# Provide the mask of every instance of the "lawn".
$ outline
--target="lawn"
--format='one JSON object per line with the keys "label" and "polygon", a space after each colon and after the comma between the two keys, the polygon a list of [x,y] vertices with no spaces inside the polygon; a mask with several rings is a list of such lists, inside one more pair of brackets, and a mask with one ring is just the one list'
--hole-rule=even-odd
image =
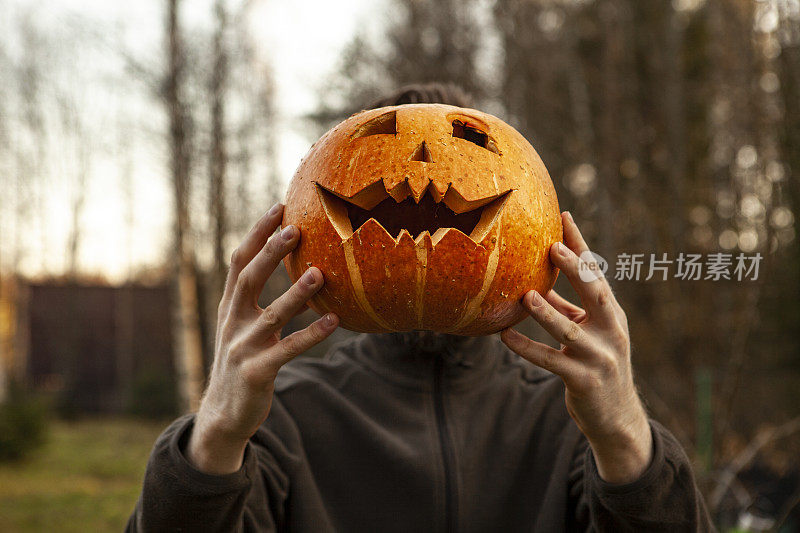
{"label": "lawn", "polygon": [[139,420],[93,419],[73,422],[54,421],[50,424],[48,442],[22,462],[9,464],[0,464],[0,532],[86,532],[121,531],[137,499],[146,462],[154,440],[167,423],[146,422]]}

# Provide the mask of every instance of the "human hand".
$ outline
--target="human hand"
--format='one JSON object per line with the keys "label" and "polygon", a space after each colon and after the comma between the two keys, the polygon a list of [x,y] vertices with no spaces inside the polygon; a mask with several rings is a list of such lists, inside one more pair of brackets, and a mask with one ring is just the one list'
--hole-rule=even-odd
{"label": "human hand", "polygon": [[280,339],[281,328],[294,316],[306,308],[306,302],[322,287],[324,280],[319,268],[312,267],[286,292],[264,309],[258,307],[258,298],[264,285],[279,263],[299,242],[299,230],[293,226],[288,226],[270,238],[281,223],[284,206],[277,204],[258,221],[233,254],[224,292],[219,305],[214,360],[208,385],[196,416],[194,427],[187,446],[187,459],[202,471],[218,474],[234,472],[241,467],[244,450],[248,440],[268,416],[273,394],[275,376],[285,363],[322,341],[336,329],[339,318],[330,312],[302,330]]}
{"label": "human hand", "polygon": [[567,410],[591,445],[600,476],[608,482],[621,483],[636,480],[649,465],[652,453],[652,437],[647,417],[634,385],[630,355],[630,342],[626,315],[616,300],[607,281],[601,274],[585,281],[578,275],[582,260],[579,255],[589,250],[569,212],[562,215],[565,244],[555,243],[550,250],[551,262],[563,271],[581,299],[582,308],[572,304],[552,290],[544,297],[535,291],[529,291],[523,298],[523,305],[538,323],[562,345],[559,350],[532,340],[510,328],[503,331],[501,337],[504,343],[523,358],[560,376],[566,385],[565,397]]}

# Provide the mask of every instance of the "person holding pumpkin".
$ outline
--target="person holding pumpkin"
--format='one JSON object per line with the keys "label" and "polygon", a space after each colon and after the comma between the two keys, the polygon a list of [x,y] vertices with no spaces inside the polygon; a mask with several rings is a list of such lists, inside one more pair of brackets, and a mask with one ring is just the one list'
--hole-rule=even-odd
{"label": "person holding pumpkin", "polygon": [[[334,348],[324,359],[295,358],[333,333],[341,318],[329,312],[304,329],[281,338],[281,329],[326,283],[321,270],[310,266],[289,290],[263,309],[258,306],[260,291],[281,260],[297,248],[301,232],[291,224],[280,229],[285,207],[277,204],[259,220],[234,253],[219,310],[215,357],[208,386],[198,412],[176,420],[157,440],[146,471],[142,492],[128,525],[128,531],[488,531],[686,531],[713,530],[688,459],[676,440],[661,424],[649,419],[634,385],[627,319],[605,278],[582,279],[580,257],[589,249],[569,213],[562,213],[563,239],[549,248],[549,261],[564,273],[581,299],[581,308],[550,290],[525,292],[521,306],[561,345],[560,350],[532,340],[509,327],[497,336],[468,337],[421,331],[361,335]],[[466,95],[455,87],[434,85],[406,87],[372,107],[418,103],[440,103],[469,107]]]}

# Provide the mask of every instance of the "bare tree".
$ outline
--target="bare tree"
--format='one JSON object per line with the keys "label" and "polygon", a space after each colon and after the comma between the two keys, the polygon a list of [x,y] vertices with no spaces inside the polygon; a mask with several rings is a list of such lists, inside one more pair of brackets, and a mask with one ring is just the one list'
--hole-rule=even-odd
{"label": "bare tree", "polygon": [[66,95],[58,95],[57,104],[59,109],[65,149],[70,143],[75,159],[75,164],[73,184],[70,202],[70,227],[67,241],[66,258],[66,272],[69,277],[75,278],[79,275],[78,260],[83,227],[81,219],[84,210],[86,195],[87,180],[91,170],[91,154],[92,146],[77,103]]}
{"label": "bare tree", "polygon": [[191,123],[187,113],[185,97],[185,56],[178,13],[179,0],[167,0],[166,40],[167,44],[167,69],[163,91],[164,102],[169,119],[169,134],[171,169],[175,207],[175,252],[174,263],[176,288],[175,317],[176,366],[178,370],[180,400],[184,409],[195,410],[199,405],[204,383],[203,345],[201,336],[197,287],[197,274],[189,215],[189,203],[191,156]]}
{"label": "bare tree", "polygon": [[[224,249],[224,239],[228,228],[226,206],[226,179],[228,160],[225,104],[226,100],[228,79],[228,49],[226,40],[228,25],[228,14],[224,0],[217,0],[214,5],[216,24],[212,46],[213,62],[209,86],[211,115],[210,180],[209,210],[211,217],[213,249],[213,259],[211,276],[209,304],[218,301],[224,286],[227,260]],[[211,320],[215,320],[215,314],[210,312]]]}
{"label": "bare tree", "polygon": [[[8,88],[5,81],[8,77],[10,67],[5,48],[5,43],[0,40],[0,83],[0,174],[3,178],[0,182],[0,193],[5,198],[11,198],[10,185],[12,181],[7,177],[8,167],[8,148],[9,140],[7,106]],[[0,242],[0,404],[6,399],[8,392],[8,372],[7,366],[10,362],[11,354],[9,338],[11,327],[9,314],[6,310],[9,303],[6,288],[6,272],[4,263],[5,257],[5,249]],[[6,231],[4,212],[8,205],[0,207],[0,235]]]}

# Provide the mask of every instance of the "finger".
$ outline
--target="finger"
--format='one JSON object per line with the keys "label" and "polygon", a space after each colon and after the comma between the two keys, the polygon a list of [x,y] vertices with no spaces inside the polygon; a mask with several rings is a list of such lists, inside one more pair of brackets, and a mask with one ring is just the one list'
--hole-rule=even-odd
{"label": "finger", "polygon": [[333,313],[328,313],[307,327],[288,336],[283,339],[276,344],[278,362],[281,366],[287,362],[318,344],[327,338],[338,327],[339,321],[338,316]]}
{"label": "finger", "polygon": [[523,298],[523,304],[535,320],[557,341],[566,347],[585,352],[590,348],[586,332],[577,324],[559,312],[551,305],[536,291],[529,291]]}
{"label": "finger", "polygon": [[581,300],[582,307],[589,316],[596,316],[602,319],[612,319],[614,313],[611,304],[614,300],[610,287],[604,277],[599,278],[592,274],[586,276],[586,268],[581,259],[570,249],[560,242],[556,242],[550,249],[551,262],[565,274]]}
{"label": "finger", "polygon": [[[587,257],[584,254],[590,255],[590,250],[571,214],[567,211],[562,214],[562,219],[564,231],[564,241],[567,246],[581,258],[587,262],[597,263],[594,257]],[[604,317],[611,318],[613,305],[606,305],[616,301],[608,281],[603,274],[601,270],[595,268],[590,270],[596,276],[589,276],[589,282],[593,284],[595,277],[599,283],[596,290],[593,295],[597,300],[597,307],[596,312],[601,310]]]}
{"label": "finger", "polygon": [[338,317],[332,313],[328,313],[304,329],[290,335],[264,350],[258,355],[245,361],[245,371],[259,377],[258,381],[266,383],[274,380],[281,367],[292,359],[324,340],[336,330],[339,322]]}
{"label": "finger", "polygon": [[305,304],[297,310],[291,318],[294,318],[298,316],[308,310],[309,308],[307,304]]}
{"label": "finger", "polygon": [[577,225],[569,212],[566,211],[562,213],[562,222],[564,237],[564,243],[578,255],[586,251],[590,251]]}
{"label": "finger", "polygon": [[578,375],[581,370],[581,366],[579,362],[571,358],[562,352],[544,344],[532,340],[512,328],[508,328],[501,333],[501,340],[513,351],[530,362],[561,377],[567,381]]}
{"label": "finger", "polygon": [[250,262],[263,247],[272,233],[278,228],[282,219],[283,204],[277,203],[264,215],[257,221],[231,256],[231,262],[226,281],[225,289],[223,295],[223,302],[231,299],[236,282],[240,273]]}
{"label": "finger", "polygon": [[299,232],[295,226],[286,226],[280,233],[273,235],[239,275],[233,293],[231,308],[231,313],[240,313],[250,309],[258,309],[258,298],[267,280],[282,259],[297,245],[299,238]]}
{"label": "finger", "polygon": [[305,306],[307,301],[323,286],[324,280],[321,271],[316,267],[311,267],[283,294],[264,309],[257,321],[254,331],[257,338],[265,338],[278,331]]}
{"label": "finger", "polygon": [[[290,317],[290,321],[303,313],[308,310],[309,310],[309,306],[305,303],[301,308],[296,311],[292,317]],[[276,335],[276,340],[280,340],[281,336],[283,332],[282,331],[283,328],[281,328],[281,331],[277,331],[275,335]]]}
{"label": "finger", "polygon": [[552,288],[545,296],[545,299],[558,311],[574,321],[580,320],[582,318],[586,315],[584,309],[570,302],[560,295]]}

